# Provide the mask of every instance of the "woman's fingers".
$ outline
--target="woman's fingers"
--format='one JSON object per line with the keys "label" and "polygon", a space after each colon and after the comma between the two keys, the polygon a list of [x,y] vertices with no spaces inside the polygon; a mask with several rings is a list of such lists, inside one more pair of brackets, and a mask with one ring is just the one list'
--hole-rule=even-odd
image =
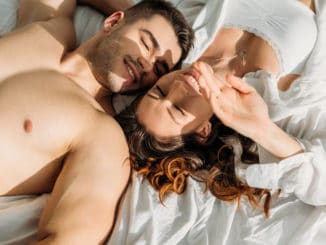
{"label": "woman's fingers", "polygon": [[201,93],[207,98],[210,99],[212,93],[215,96],[219,96],[222,85],[218,81],[216,78],[212,69],[209,65],[204,62],[194,62],[193,66],[198,72],[199,73],[199,77],[197,79],[200,89]]}
{"label": "woman's fingers", "polygon": [[229,73],[226,77],[226,80],[229,82],[231,86],[237,90],[242,93],[249,93],[254,91],[256,90],[242,79],[238,77],[234,76],[230,74]]}

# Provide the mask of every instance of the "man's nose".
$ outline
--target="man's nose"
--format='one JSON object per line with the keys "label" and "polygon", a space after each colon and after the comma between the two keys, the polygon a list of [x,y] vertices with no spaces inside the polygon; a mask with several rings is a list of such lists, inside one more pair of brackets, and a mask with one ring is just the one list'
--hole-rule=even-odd
{"label": "man's nose", "polygon": [[148,73],[153,72],[154,64],[155,61],[154,58],[148,57],[146,58],[141,56],[141,57],[138,58],[138,62],[140,65],[143,71],[144,72]]}

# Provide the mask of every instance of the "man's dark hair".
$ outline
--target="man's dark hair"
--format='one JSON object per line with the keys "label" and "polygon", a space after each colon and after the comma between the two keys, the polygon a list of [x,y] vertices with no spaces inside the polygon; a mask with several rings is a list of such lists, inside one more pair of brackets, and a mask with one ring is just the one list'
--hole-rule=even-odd
{"label": "man's dark hair", "polygon": [[193,44],[194,38],[194,34],[192,28],[190,27],[182,13],[175,7],[170,3],[163,0],[144,0],[130,8],[125,11],[125,20],[127,24],[138,19],[149,19],[155,15],[159,15],[165,18],[172,26],[178,39],[178,42],[181,48],[182,52],[180,59],[173,69],[179,69],[183,60],[185,59],[189,52],[189,51]]}

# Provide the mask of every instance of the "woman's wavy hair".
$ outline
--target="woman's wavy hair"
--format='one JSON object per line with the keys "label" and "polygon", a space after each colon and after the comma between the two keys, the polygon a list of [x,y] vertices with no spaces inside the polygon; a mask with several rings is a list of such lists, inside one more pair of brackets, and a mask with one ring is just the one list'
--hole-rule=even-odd
{"label": "woman's wavy hair", "polygon": [[169,140],[159,141],[152,135],[148,133],[144,127],[138,122],[135,111],[138,103],[142,96],[140,96],[126,109],[116,116],[117,121],[119,122],[125,133],[129,146],[132,167],[146,178],[155,189],[159,191],[159,198],[162,203],[164,195],[171,191],[180,194],[185,191],[187,184],[187,177],[190,176],[206,184],[206,189],[209,189],[214,196],[224,201],[237,201],[239,206],[241,196],[247,196],[250,203],[257,208],[262,208],[260,204],[261,199],[265,196],[263,208],[266,217],[268,217],[271,199],[271,195],[268,190],[249,187],[248,185],[237,178],[235,172],[235,160],[239,158],[243,162],[249,164],[259,162],[256,144],[252,141],[227,127],[215,116],[211,118],[212,128],[212,132],[205,143],[200,143],[198,136],[195,134],[184,135],[176,137],[171,137]]}

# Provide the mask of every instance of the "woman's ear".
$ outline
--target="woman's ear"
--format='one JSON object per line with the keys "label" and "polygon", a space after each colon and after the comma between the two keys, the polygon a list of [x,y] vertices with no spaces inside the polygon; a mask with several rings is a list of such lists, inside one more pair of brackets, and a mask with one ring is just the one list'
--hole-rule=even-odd
{"label": "woman's ear", "polygon": [[113,27],[122,21],[124,17],[124,12],[120,11],[116,11],[118,12],[115,12],[104,20],[104,31],[106,32],[110,31],[112,27]]}
{"label": "woman's ear", "polygon": [[196,129],[196,133],[199,137],[199,143],[203,143],[202,144],[206,142],[208,138],[211,133],[211,128],[212,126],[210,121],[205,121],[201,126]]}

